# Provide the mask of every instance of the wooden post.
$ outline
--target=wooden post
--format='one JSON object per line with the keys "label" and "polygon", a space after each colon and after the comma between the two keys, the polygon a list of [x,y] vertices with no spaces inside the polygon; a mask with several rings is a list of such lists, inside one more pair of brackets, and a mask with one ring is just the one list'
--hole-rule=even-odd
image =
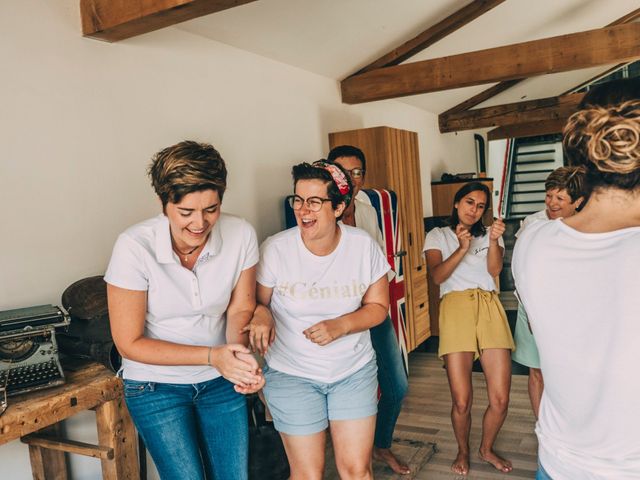
{"label": "wooden post", "polygon": [[[65,453],[61,451],[50,450],[39,446],[29,445],[29,453],[33,479],[36,480],[68,480],[68,475]],[[63,432],[60,422],[49,427],[40,430],[37,432],[57,437],[61,437]]]}
{"label": "wooden post", "polygon": [[122,397],[102,404],[95,408],[98,433],[98,441],[101,446],[112,448],[115,456],[112,460],[106,459],[101,460],[102,465],[103,479],[108,480],[139,480],[139,472],[137,450],[137,438],[134,426]]}

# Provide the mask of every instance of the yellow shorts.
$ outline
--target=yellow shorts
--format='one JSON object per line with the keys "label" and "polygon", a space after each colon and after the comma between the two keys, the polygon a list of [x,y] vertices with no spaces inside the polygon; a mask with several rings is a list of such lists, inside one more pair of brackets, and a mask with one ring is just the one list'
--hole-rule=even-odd
{"label": "yellow shorts", "polygon": [[515,350],[515,346],[506,315],[496,292],[491,292],[480,289],[467,289],[469,290],[449,292],[441,300],[440,306],[439,325],[440,333],[438,354],[440,358],[449,353],[464,352],[474,352],[474,359],[478,358],[483,350],[493,348],[501,348]]}

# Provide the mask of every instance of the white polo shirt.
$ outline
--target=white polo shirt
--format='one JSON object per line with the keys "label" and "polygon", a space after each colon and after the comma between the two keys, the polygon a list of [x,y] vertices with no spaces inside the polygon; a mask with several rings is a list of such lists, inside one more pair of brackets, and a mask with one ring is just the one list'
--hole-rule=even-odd
{"label": "white polo shirt", "polygon": [[527,216],[521,221],[519,230],[515,233],[515,237],[518,238],[525,228],[536,222],[541,221],[546,221],[550,220],[547,214],[546,209],[534,213]]}
{"label": "white polo shirt", "polygon": [[[147,292],[147,307],[144,336],[185,345],[212,346],[225,344],[226,311],[233,291],[242,271],[257,264],[259,256],[255,231],[244,219],[221,213],[192,271],[183,267],[172,248],[168,219],[163,214],[133,226],[118,236],[105,277],[105,282],[121,288]],[[217,370],[206,365],[188,366],[163,366],[146,364],[123,358],[123,378],[144,381],[186,384],[203,382],[221,376]]]}

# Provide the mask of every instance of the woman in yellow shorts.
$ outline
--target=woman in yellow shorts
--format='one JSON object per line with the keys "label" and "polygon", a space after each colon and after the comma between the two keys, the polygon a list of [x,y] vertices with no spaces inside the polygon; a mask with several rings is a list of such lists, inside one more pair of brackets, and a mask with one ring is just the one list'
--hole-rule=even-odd
{"label": "woman in yellow shorts", "polygon": [[496,294],[494,278],[502,271],[504,247],[502,236],[506,225],[498,218],[488,229],[482,224],[482,217],[490,201],[490,189],[478,182],[471,182],[464,185],[455,195],[449,226],[432,230],[427,234],[424,249],[430,274],[434,282],[440,285],[441,295],[439,327],[440,331],[439,356],[444,359],[453,402],[451,416],[454,432],[458,446],[458,453],[452,465],[452,472],[466,476],[469,470],[469,438],[471,422],[472,388],[471,373],[474,359],[480,358],[486,381],[489,403],[483,419],[483,428],[479,457],[504,473],[512,471],[511,463],[495,453],[493,446],[498,433],[507,415],[511,377],[511,351],[515,348],[504,310]]}

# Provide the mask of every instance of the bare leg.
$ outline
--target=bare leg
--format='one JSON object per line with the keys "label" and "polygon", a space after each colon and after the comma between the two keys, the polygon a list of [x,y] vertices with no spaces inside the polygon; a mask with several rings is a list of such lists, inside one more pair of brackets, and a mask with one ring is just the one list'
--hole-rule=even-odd
{"label": "bare leg", "polygon": [[511,380],[511,364],[510,351],[506,349],[485,349],[480,358],[487,384],[489,404],[483,418],[483,429],[479,455],[481,459],[491,464],[499,471],[507,473],[513,469],[511,463],[496,454],[493,448],[496,437],[507,415]]}
{"label": "bare leg", "polygon": [[290,466],[291,471],[290,480],[322,480],[325,462],[325,454],[326,430],[318,433],[310,435],[289,435],[281,433],[283,442]]}
{"label": "bare leg", "polygon": [[536,368],[529,368],[528,390],[533,411],[537,420],[539,417],[539,411],[541,399],[544,388],[544,382],[542,374],[540,369]]}
{"label": "bare leg", "polygon": [[330,421],[330,429],[338,473],[342,480],[373,480],[373,474],[371,464],[376,415],[364,418],[352,420],[338,420]]}
{"label": "bare leg", "polygon": [[458,452],[451,468],[454,473],[461,475],[467,475],[469,470],[469,439],[471,424],[472,389],[471,374],[474,356],[474,352],[459,352],[445,355],[444,358],[452,399],[451,419],[455,437],[458,444]]}

